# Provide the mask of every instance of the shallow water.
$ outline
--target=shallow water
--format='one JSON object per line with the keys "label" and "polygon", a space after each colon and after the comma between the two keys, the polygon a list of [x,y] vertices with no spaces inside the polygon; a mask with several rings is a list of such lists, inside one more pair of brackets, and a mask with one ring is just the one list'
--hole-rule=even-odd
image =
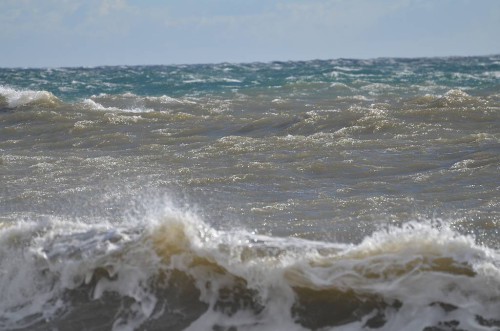
{"label": "shallow water", "polygon": [[67,329],[71,326],[93,330],[361,330],[498,330],[500,326],[499,192],[500,136],[500,56],[461,58],[351,60],[204,65],[38,69],[0,69],[0,223],[0,328],[28,330]]}

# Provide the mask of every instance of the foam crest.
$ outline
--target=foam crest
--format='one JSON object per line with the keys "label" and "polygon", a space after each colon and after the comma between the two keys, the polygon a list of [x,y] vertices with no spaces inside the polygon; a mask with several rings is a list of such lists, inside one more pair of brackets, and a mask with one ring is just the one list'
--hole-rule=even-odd
{"label": "foam crest", "polygon": [[93,110],[104,111],[119,111],[119,109],[114,107],[105,107],[101,104],[94,101],[90,99],[86,99],[81,103],[85,106]]}
{"label": "foam crest", "polygon": [[[195,239],[188,234],[191,230],[175,227],[175,231],[162,235],[168,227],[155,233],[156,246],[165,238],[169,243],[172,235],[177,243],[174,249],[168,244],[160,244],[163,249],[160,255],[165,256],[165,247],[170,260],[175,255],[175,266],[188,273],[197,280],[197,286],[202,294],[201,298],[209,304],[209,310],[192,325],[192,330],[212,322],[216,325],[237,325],[247,330],[300,328],[290,321],[298,320],[300,325],[310,328],[336,326],[345,318],[362,314],[365,318],[365,325],[376,324],[376,316],[396,328],[411,320],[411,316],[423,316],[420,327],[438,324],[440,320],[435,317],[446,318],[442,307],[457,310],[458,322],[471,327],[474,316],[495,317],[494,313],[500,306],[497,282],[495,291],[491,292],[491,274],[497,272],[498,253],[475,244],[473,238],[455,233],[447,223],[426,224],[414,222],[400,227],[395,227],[380,231],[365,239],[361,244],[350,247],[300,240],[288,240],[254,235],[242,232],[230,234],[211,230],[198,232]],[[233,302],[244,314],[237,317],[222,313],[218,307],[221,292],[228,286],[235,292],[238,283],[237,279],[242,279],[244,286],[252,298],[251,303],[241,306]],[[324,316],[325,321],[312,321],[308,315],[312,313],[307,305],[341,308],[343,301],[351,302],[346,314],[339,312],[336,318],[327,316],[332,312],[322,311],[316,313]],[[253,314],[259,327],[249,327],[244,321]],[[399,323],[389,319],[397,312]],[[351,320],[353,329],[358,325],[358,320]],[[274,318],[279,311],[279,321]]]}
{"label": "foam crest", "polygon": [[92,110],[111,112],[118,112],[139,113],[143,113],[155,111],[152,109],[145,108],[139,107],[135,107],[132,105],[126,105],[125,108],[121,108],[113,106],[105,106],[91,99],[84,99],[82,103],[84,107],[89,108]]}
{"label": "foam crest", "polygon": [[90,98],[84,99],[82,103],[84,107],[89,108],[93,110],[113,112],[145,113],[155,111],[167,111],[171,109],[176,109],[183,106],[196,104],[196,102],[186,99],[178,99],[164,95],[156,97],[152,96],[148,96],[144,97],[136,95],[132,93],[125,93],[116,95],[104,94],[97,95]]}
{"label": "foam crest", "polygon": [[[422,329],[453,319],[461,328],[470,329],[495,325],[500,305],[500,258],[498,252],[476,244],[473,237],[459,234],[447,222],[410,222],[398,227],[387,227],[367,236],[361,243],[349,245],[299,239],[263,236],[240,229],[220,230],[214,228],[191,212],[167,206],[150,211],[139,220],[87,223],[50,217],[36,222],[21,221],[0,228],[0,262],[3,271],[0,275],[0,326],[4,328],[33,327],[74,314],[86,302],[106,302],[113,313],[110,324],[114,330],[161,327],[177,308],[193,312],[183,322],[186,330],[235,328],[239,330],[287,330],[330,329],[351,330],[379,327],[390,330],[404,329],[409,322],[413,328]],[[190,297],[189,302],[179,302],[180,297]],[[419,316],[419,323],[414,321],[413,316]]]}
{"label": "foam crest", "polygon": [[51,93],[47,91],[18,90],[3,86],[0,85],[0,94],[6,101],[8,108],[15,108],[28,105],[37,105],[47,107],[53,107],[58,105],[62,102],[58,98]]}
{"label": "foam crest", "polygon": [[437,107],[450,107],[467,106],[477,104],[481,104],[480,99],[472,96],[462,90],[458,89],[452,89],[447,92],[434,103]]}
{"label": "foam crest", "polygon": [[[148,276],[148,266],[154,266],[154,262],[142,255],[148,251],[141,248],[137,239],[140,233],[115,228],[106,223],[99,225],[50,218],[45,220],[35,222],[23,221],[0,230],[0,261],[3,271],[0,276],[0,295],[3,299],[0,304],[0,326],[5,328],[24,327],[55,318],[65,312],[70,304],[65,293],[92,284],[93,288],[92,300],[98,299],[108,290],[136,299],[145,319],[149,314],[149,310],[154,298],[141,289]],[[128,256],[126,248],[134,252]],[[115,282],[109,280],[116,276]]]}

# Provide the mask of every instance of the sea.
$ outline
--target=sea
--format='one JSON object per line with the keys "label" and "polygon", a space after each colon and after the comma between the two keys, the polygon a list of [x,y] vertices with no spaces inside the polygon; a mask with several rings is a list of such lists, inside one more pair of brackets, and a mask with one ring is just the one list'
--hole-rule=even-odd
{"label": "sea", "polygon": [[345,59],[259,63],[58,68],[0,68],[0,330],[103,330],[229,331],[378,330],[417,331],[500,330],[500,55],[472,57]]}

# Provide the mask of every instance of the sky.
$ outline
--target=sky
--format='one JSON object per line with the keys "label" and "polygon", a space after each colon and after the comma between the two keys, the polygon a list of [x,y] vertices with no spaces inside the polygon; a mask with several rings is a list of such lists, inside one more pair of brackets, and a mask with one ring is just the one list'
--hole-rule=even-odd
{"label": "sky", "polygon": [[500,54],[500,0],[187,0],[0,0],[0,67],[53,67],[119,65],[178,64],[234,62],[256,62],[346,58],[465,56]]}

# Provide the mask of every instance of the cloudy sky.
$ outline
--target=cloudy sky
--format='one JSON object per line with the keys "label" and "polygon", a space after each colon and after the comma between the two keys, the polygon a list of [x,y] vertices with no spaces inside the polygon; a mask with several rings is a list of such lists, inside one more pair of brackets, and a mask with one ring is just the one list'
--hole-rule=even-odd
{"label": "cloudy sky", "polygon": [[500,0],[174,0],[0,0],[0,67],[47,67],[116,65],[273,61],[344,58],[404,57],[500,54]]}

